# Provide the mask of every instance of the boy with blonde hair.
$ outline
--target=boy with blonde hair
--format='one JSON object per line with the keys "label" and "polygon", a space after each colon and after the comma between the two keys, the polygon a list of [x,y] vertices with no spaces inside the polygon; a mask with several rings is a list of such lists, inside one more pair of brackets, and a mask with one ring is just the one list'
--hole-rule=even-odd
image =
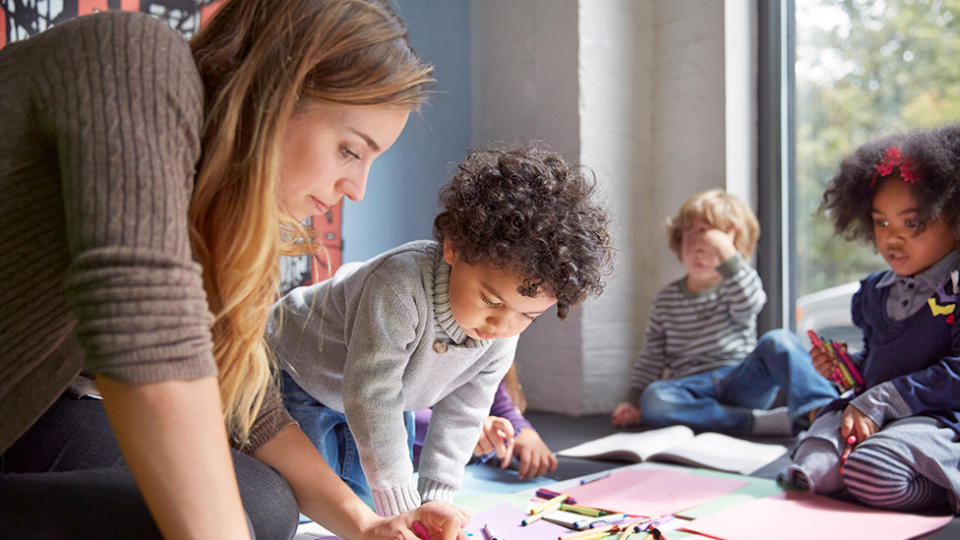
{"label": "boy with blonde hair", "polygon": [[[754,214],[741,200],[716,188],[696,195],[684,203],[676,215],[666,221],[669,245],[684,265],[687,274],[658,291],[647,326],[645,343],[633,368],[630,395],[612,412],[612,424],[623,427],[644,423],[654,427],[685,423],[696,430],[777,435],[795,433],[807,428],[811,411],[832,401],[837,395],[832,385],[812,368],[810,357],[797,336],[782,329],[769,332],[756,341],[756,317],[767,299],[757,272],[746,263],[756,246],[760,228]],[[769,410],[781,389],[787,393],[787,407]]]}

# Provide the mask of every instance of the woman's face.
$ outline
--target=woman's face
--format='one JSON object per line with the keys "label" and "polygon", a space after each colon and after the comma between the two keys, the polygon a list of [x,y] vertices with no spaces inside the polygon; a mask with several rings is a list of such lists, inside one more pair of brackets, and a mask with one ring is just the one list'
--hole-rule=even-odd
{"label": "woman's face", "polygon": [[278,181],[278,200],[281,207],[297,220],[324,213],[345,196],[357,202],[364,197],[368,173],[373,161],[394,143],[405,126],[409,113],[408,109],[391,106],[351,106],[322,101],[312,101],[294,114],[287,126],[281,144],[280,177]]}

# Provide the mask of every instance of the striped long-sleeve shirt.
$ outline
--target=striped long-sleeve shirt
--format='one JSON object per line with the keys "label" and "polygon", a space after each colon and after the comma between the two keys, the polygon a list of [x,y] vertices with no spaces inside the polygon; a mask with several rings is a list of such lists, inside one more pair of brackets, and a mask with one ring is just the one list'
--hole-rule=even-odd
{"label": "striped long-sleeve shirt", "polygon": [[685,287],[685,278],[674,281],[657,293],[646,329],[645,343],[636,360],[631,379],[630,401],[636,404],[644,388],[655,380],[677,378],[738,363],[756,347],[756,316],[767,301],[758,273],[736,254],[716,268],[724,279],[718,285],[702,291],[692,292]]}

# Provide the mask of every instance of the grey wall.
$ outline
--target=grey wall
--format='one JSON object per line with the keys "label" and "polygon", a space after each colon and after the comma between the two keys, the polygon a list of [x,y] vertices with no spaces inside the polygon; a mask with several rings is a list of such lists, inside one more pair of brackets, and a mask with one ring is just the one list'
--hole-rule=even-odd
{"label": "grey wall", "polygon": [[707,188],[724,186],[724,2],[709,0],[476,0],[471,3],[472,48],[474,92],[473,142],[493,138],[540,137],[552,143],[567,159],[585,164],[595,170],[613,217],[612,229],[618,250],[616,269],[603,296],[589,300],[564,322],[546,313],[521,336],[517,359],[520,376],[531,408],[575,414],[607,412],[626,394],[631,365],[642,338],[651,300],[659,288],[682,275],[682,267],[666,245],[662,222],[689,196]]}
{"label": "grey wall", "polygon": [[[579,98],[577,0],[475,0],[471,2],[472,54],[474,92],[473,115],[473,143],[478,144],[493,140],[515,141],[536,138],[546,142],[571,162],[578,162],[580,153],[578,102]],[[517,366],[529,404],[533,408],[575,414],[581,412],[584,398],[582,339],[579,310],[571,310],[566,321],[558,321],[555,310],[550,310],[538,318],[521,336],[517,353]]]}
{"label": "grey wall", "polygon": [[406,127],[395,145],[377,160],[372,167],[364,200],[358,203],[346,200],[343,220],[344,262],[366,259],[410,240],[432,237],[432,221],[437,209],[437,195],[439,187],[446,182],[449,163],[460,162],[470,145],[471,106],[469,0],[394,0],[395,9],[408,26],[410,39],[417,53],[436,67],[437,82],[430,102],[418,114],[412,114]]}

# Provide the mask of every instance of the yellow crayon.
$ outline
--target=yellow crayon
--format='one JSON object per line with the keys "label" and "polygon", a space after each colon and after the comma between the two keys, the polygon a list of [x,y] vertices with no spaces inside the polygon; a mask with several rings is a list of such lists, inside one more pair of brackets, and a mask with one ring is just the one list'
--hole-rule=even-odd
{"label": "yellow crayon", "polygon": [[530,509],[529,512],[531,515],[536,514],[541,512],[545,509],[551,506],[555,505],[560,506],[558,505],[562,503],[570,496],[567,494],[560,494],[539,505]]}

